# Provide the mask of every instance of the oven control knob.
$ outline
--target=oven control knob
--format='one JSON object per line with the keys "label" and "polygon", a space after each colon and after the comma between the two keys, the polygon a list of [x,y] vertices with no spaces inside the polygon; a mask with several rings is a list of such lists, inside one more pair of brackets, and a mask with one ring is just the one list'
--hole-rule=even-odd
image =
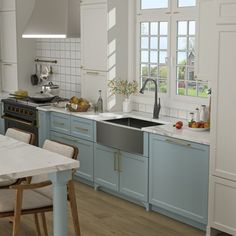
{"label": "oven control knob", "polygon": [[32,110],[31,112],[30,110],[29,115],[32,116],[33,114]]}
{"label": "oven control knob", "polygon": [[24,112],[25,115],[28,115],[28,111],[26,109]]}
{"label": "oven control knob", "polygon": [[24,111],[23,109],[22,109],[20,109],[20,113],[22,113],[23,115]]}

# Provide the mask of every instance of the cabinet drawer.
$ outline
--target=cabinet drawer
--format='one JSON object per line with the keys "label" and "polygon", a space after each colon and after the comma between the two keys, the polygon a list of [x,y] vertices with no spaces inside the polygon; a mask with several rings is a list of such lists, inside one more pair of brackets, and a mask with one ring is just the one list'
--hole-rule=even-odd
{"label": "cabinet drawer", "polygon": [[1,0],[0,3],[0,11],[10,11],[15,10],[16,7],[15,0]]}
{"label": "cabinet drawer", "polygon": [[72,115],[71,120],[71,135],[87,140],[92,141],[94,140],[93,123],[93,121],[91,120],[86,119],[82,118],[74,117]]}
{"label": "cabinet drawer", "polygon": [[68,115],[57,113],[53,113],[55,112],[51,113],[51,117],[50,122],[51,126],[51,130],[59,132],[66,134],[70,134],[70,116]]}
{"label": "cabinet drawer", "polygon": [[230,181],[223,179],[215,177],[214,178],[213,176],[212,181],[213,182],[211,191],[212,191],[213,200],[211,203],[212,212],[213,212],[212,219],[211,218],[213,227],[227,233],[234,235],[236,235],[236,206],[235,202],[236,196],[236,182]]}

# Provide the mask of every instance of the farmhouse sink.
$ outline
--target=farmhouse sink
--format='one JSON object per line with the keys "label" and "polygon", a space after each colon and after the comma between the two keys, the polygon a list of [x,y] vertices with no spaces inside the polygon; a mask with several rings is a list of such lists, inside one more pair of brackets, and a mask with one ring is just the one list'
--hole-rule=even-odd
{"label": "farmhouse sink", "polygon": [[134,118],[128,117],[126,118],[122,118],[106,120],[106,122],[117,124],[125,126],[127,126],[140,129],[146,127],[152,126],[163,125],[163,124],[155,122],[148,121]]}
{"label": "farmhouse sink", "polygon": [[144,133],[141,129],[145,127],[161,125],[164,124],[133,118],[129,117],[125,117],[127,118],[111,119],[104,121],[97,121],[96,128],[96,135],[97,143],[131,153],[144,155]]}

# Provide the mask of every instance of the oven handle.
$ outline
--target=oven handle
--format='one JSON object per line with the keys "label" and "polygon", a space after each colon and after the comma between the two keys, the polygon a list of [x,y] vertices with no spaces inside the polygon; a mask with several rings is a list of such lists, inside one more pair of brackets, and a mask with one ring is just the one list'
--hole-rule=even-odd
{"label": "oven handle", "polygon": [[33,123],[31,122],[23,121],[19,119],[14,118],[4,115],[3,114],[2,118],[10,121],[14,121],[28,126],[33,126]]}

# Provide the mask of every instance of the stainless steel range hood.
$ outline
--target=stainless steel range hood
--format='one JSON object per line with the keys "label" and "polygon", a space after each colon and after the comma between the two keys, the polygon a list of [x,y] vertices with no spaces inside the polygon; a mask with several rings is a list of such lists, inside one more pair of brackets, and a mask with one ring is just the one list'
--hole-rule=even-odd
{"label": "stainless steel range hood", "polygon": [[24,38],[65,38],[80,37],[80,0],[35,0],[34,9],[22,36]]}

